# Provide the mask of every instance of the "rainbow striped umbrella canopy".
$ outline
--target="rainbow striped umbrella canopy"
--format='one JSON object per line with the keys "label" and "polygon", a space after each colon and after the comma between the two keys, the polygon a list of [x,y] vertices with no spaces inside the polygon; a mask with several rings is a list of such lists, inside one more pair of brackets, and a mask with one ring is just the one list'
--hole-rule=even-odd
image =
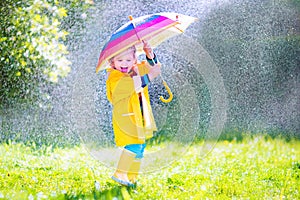
{"label": "rainbow striped umbrella canopy", "polygon": [[115,56],[130,47],[134,45],[136,46],[138,55],[144,52],[142,50],[143,46],[142,41],[145,40],[154,48],[156,47],[164,41],[176,35],[183,33],[190,24],[197,20],[197,18],[192,17],[185,15],[174,13],[155,13],[157,14],[148,15],[140,17],[133,19],[122,26],[117,30],[113,34],[107,43],[106,43],[101,52],[96,69],[96,72],[103,70],[109,67],[109,59]]}

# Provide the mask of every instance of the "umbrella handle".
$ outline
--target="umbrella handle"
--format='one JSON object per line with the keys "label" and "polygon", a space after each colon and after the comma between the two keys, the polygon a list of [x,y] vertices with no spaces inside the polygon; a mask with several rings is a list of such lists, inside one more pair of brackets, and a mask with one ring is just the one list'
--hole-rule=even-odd
{"label": "umbrella handle", "polygon": [[172,101],[173,97],[173,95],[169,87],[165,81],[163,81],[163,85],[164,85],[169,95],[169,98],[168,99],[164,99],[161,95],[160,97],[160,100],[165,103],[168,103]]}

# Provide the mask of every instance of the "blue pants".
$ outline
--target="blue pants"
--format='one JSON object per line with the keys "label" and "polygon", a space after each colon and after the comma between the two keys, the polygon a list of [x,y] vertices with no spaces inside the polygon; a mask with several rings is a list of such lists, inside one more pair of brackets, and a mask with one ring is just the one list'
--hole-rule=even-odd
{"label": "blue pants", "polygon": [[134,157],[140,159],[144,157],[144,150],[146,146],[146,144],[129,144],[131,145],[127,145],[124,147],[125,149],[130,151],[136,154],[136,157]]}

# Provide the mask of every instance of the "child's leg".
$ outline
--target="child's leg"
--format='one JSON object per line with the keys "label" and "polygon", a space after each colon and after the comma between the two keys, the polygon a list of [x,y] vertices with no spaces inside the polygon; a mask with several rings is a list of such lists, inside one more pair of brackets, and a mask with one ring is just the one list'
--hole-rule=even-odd
{"label": "child's leg", "polygon": [[129,145],[125,147],[127,149],[133,151],[136,155],[135,159],[132,163],[129,170],[128,175],[128,179],[133,183],[135,183],[137,179],[137,177],[139,173],[141,165],[141,161],[144,155],[144,150],[146,146],[146,144],[132,144],[134,145]]}
{"label": "child's leg", "polygon": [[141,159],[135,159],[130,167],[128,174],[128,179],[131,181],[129,182],[136,183],[138,174],[139,174],[141,163]]}
{"label": "child's leg", "polygon": [[127,174],[131,165],[134,160],[136,156],[136,154],[131,151],[124,149],[123,150],[119,160],[117,168],[112,178],[113,179],[121,184],[129,186],[132,184],[129,180]]}

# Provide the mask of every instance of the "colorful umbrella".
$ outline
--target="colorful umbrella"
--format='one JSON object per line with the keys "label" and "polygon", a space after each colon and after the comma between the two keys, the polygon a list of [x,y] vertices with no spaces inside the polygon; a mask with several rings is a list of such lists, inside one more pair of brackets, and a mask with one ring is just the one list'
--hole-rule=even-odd
{"label": "colorful umbrella", "polygon": [[[130,16],[130,21],[125,24],[115,31],[108,42],[106,43],[101,52],[96,69],[96,73],[109,67],[109,59],[115,56],[130,47],[134,45],[137,49],[137,54],[139,55],[143,53],[143,40],[145,40],[154,48],[156,47],[164,41],[172,37],[183,33],[190,24],[197,20],[197,18],[192,17],[185,15],[174,13],[155,13],[157,14],[148,15],[140,17],[134,19]],[[167,89],[171,97],[172,94],[170,90],[165,81],[163,82]],[[170,98],[164,102],[169,102],[171,98]],[[164,100],[161,96],[161,100],[165,101]]]}

